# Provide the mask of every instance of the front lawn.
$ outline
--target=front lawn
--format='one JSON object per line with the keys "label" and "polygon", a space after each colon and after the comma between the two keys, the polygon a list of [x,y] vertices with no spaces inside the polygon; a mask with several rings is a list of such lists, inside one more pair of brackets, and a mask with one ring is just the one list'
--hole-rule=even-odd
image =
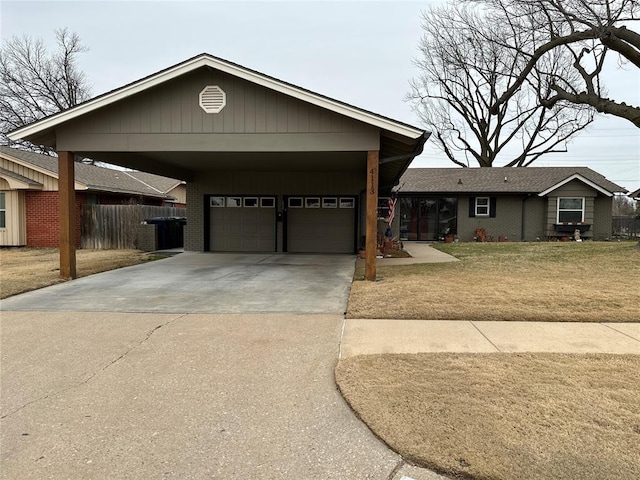
{"label": "front lawn", "polygon": [[[59,275],[59,249],[53,248],[13,248],[9,249],[0,249],[0,298],[4,298],[21,293],[52,285],[63,281]],[[151,255],[138,250],[99,250],[81,249],[76,252],[77,273],[79,277],[141,263],[159,258],[157,255]]]}
{"label": "front lawn", "polygon": [[427,353],[414,355],[368,355],[342,359],[336,369],[336,380],[344,397],[373,432],[409,462],[460,478],[483,480],[636,480],[640,475],[640,355],[500,354],[473,354]]}
{"label": "front lawn", "polygon": [[[576,321],[587,322],[614,321],[618,322],[639,321],[640,314],[640,249],[635,248],[636,242],[557,242],[513,243],[478,243],[438,244],[435,248],[459,258],[462,262],[379,267],[378,274],[381,280],[377,282],[353,281],[347,312],[347,318],[433,319],[462,320]],[[356,272],[355,279],[361,278],[361,272]]]}

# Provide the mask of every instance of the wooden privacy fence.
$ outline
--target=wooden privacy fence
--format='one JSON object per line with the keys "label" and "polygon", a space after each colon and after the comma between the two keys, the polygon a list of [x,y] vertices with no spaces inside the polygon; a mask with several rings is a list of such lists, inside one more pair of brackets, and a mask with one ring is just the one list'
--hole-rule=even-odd
{"label": "wooden privacy fence", "polygon": [[140,205],[83,205],[81,217],[81,247],[89,249],[127,249],[138,248],[138,238],[139,226],[144,220],[155,217],[186,217],[186,208],[164,207]]}

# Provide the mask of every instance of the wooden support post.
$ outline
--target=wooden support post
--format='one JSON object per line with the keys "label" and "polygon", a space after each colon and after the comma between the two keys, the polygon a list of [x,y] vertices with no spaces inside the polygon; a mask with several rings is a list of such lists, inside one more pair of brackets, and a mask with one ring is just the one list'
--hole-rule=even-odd
{"label": "wooden support post", "polygon": [[76,212],[75,189],[75,173],[74,154],[71,152],[58,152],[58,184],[59,206],[59,244],[60,252],[60,277],[67,280],[76,278]]}
{"label": "wooden support post", "polygon": [[366,221],[365,254],[365,279],[368,281],[376,281],[377,230],[378,204],[378,186],[379,164],[379,151],[369,151],[367,157]]}

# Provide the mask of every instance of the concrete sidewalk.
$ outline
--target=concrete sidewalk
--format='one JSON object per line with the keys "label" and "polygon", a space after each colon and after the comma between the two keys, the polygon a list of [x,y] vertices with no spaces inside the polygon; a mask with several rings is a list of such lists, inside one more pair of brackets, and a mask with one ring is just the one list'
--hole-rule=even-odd
{"label": "concrete sidewalk", "polygon": [[[421,242],[403,242],[403,248],[412,256],[407,258],[377,258],[377,265],[382,267],[387,266],[420,264],[425,263],[440,263],[459,262],[457,258],[433,248],[431,243]],[[364,259],[357,259],[357,266],[364,266]]]}
{"label": "concrete sidewalk", "polygon": [[440,352],[535,352],[640,354],[640,323],[570,323],[548,322],[506,322],[410,320],[347,319],[345,323],[341,347],[341,358],[366,354]]}

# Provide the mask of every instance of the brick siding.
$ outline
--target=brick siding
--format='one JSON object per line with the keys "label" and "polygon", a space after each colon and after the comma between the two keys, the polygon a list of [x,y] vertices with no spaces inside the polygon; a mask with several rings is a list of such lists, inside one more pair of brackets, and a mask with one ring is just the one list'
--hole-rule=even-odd
{"label": "brick siding", "polygon": [[[25,198],[26,202],[26,221],[27,247],[59,247],[59,200],[57,191],[40,191],[38,192],[26,192]],[[80,219],[81,205],[86,202],[86,194],[76,194],[76,247],[80,247],[81,229]]]}

